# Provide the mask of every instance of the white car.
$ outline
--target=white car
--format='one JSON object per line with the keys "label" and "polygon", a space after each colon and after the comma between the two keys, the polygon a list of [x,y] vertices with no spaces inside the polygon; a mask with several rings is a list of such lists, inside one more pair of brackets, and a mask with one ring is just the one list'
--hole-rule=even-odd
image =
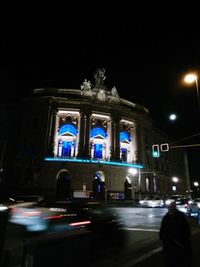
{"label": "white car", "polygon": [[139,201],[139,204],[144,207],[162,207],[164,206],[164,202],[162,198],[158,196],[156,196],[151,198],[147,197],[144,199]]}
{"label": "white car", "polygon": [[198,217],[199,216],[200,208],[200,202],[198,202],[198,199],[196,199],[194,200],[190,202],[189,202],[187,210],[187,215],[195,217]]}
{"label": "white car", "polygon": [[200,210],[200,198],[195,198],[194,201]]}
{"label": "white car", "polygon": [[168,197],[165,201],[165,205],[168,207],[171,203],[175,201],[177,205],[177,200],[181,199],[181,196],[179,195],[172,195]]}

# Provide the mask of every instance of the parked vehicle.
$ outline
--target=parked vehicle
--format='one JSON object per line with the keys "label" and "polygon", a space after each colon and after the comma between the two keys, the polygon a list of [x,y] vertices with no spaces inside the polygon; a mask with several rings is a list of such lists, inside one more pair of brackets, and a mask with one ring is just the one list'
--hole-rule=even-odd
{"label": "parked vehicle", "polygon": [[176,202],[177,209],[178,209],[183,212],[186,213],[187,213],[189,205],[191,202],[192,201],[186,198],[177,198],[175,202]]}
{"label": "parked vehicle", "polygon": [[164,206],[164,202],[162,198],[158,196],[155,196],[151,198],[150,197],[146,197],[145,199],[139,201],[139,204],[144,207],[162,207]]}
{"label": "parked vehicle", "polygon": [[166,198],[165,202],[165,206],[168,207],[171,203],[175,201],[177,205],[177,200],[178,202],[180,198],[181,200],[181,195],[177,195],[179,194],[175,195],[172,195]]}
{"label": "parked vehicle", "polygon": [[194,201],[200,210],[200,198],[195,198]]}
{"label": "parked vehicle", "polygon": [[198,205],[198,201],[197,203],[196,200],[194,200],[190,202],[187,209],[187,215],[190,216],[196,217],[199,216],[200,209]]}

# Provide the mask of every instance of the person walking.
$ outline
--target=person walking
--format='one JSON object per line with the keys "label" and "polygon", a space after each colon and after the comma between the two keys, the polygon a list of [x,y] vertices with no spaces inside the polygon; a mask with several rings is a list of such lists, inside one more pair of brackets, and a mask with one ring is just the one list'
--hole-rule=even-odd
{"label": "person walking", "polygon": [[192,267],[192,253],[191,236],[191,232],[190,225],[184,213],[178,210],[174,201],[168,206],[168,212],[164,216],[162,220],[159,233],[159,237],[162,242],[163,248],[163,257],[164,263],[166,267]]}

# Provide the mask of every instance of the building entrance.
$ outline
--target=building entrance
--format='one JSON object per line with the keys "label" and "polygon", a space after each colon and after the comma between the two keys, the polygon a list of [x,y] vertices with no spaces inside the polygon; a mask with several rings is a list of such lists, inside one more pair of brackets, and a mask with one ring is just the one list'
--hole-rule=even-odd
{"label": "building entrance", "polygon": [[95,173],[93,183],[93,196],[95,199],[104,200],[105,198],[105,177],[103,172],[101,171],[99,171]]}
{"label": "building entrance", "polygon": [[56,198],[58,199],[65,200],[70,198],[71,196],[71,179],[70,175],[68,171],[61,171],[58,175],[56,187]]}

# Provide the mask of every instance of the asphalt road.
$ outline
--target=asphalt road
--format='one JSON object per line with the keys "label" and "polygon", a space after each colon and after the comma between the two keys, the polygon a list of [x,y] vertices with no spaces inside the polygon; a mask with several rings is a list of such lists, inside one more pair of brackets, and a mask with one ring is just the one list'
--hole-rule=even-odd
{"label": "asphalt road", "polygon": [[[147,267],[151,265],[162,267],[162,247],[158,237],[158,233],[162,217],[166,213],[166,209],[161,208],[155,209],[150,208],[128,207],[114,207],[113,212],[117,213],[124,227],[123,230],[126,235],[126,241],[123,247],[117,248],[110,248],[109,250],[101,251],[95,258],[94,256],[90,266],[93,267],[112,267],[110,266],[119,267],[132,267],[143,266]],[[8,224],[6,236],[5,249],[10,249],[7,251],[11,251],[12,255],[11,267],[17,266],[18,259],[22,257],[23,242],[28,238],[18,227]],[[200,266],[198,262],[200,247],[200,225],[196,224],[195,220],[191,220],[191,224],[193,235],[193,246],[194,256],[193,254],[194,267]],[[14,253],[18,257],[13,257]]]}

